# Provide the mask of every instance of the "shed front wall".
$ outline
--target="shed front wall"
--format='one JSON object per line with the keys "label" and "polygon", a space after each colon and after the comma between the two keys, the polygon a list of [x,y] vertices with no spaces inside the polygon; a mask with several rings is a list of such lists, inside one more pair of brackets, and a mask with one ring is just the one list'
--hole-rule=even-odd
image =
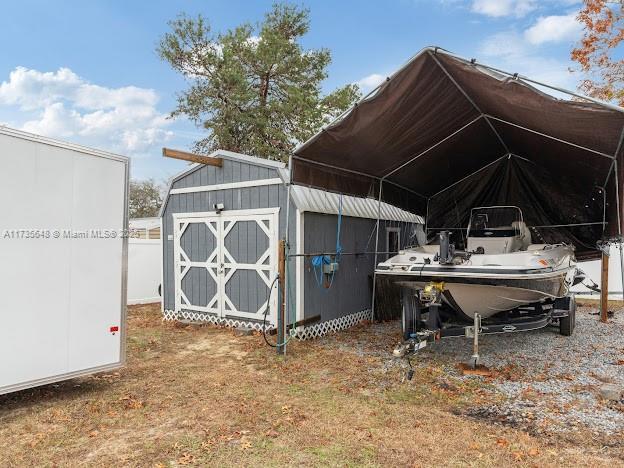
{"label": "shed front wall", "polygon": [[[286,223],[286,190],[284,184],[277,184],[190,193],[170,194],[163,215],[163,289],[163,310],[172,312],[175,308],[174,251],[173,214],[184,213],[213,212],[215,203],[222,203],[224,207],[223,214],[234,214],[238,210],[244,210],[266,208],[279,208],[278,237],[284,238]],[[240,182],[280,178],[277,169],[224,158],[222,167],[203,166],[174,182],[172,189],[199,187]],[[205,301],[208,295],[214,294],[206,281],[207,275],[193,274],[188,278],[185,288],[193,304]],[[241,304],[248,304],[266,298],[267,288],[259,280],[241,284],[240,291],[231,292]],[[253,236],[240,234],[241,244],[227,246],[236,258],[252,258],[266,249],[265,244],[253,242]],[[185,250],[192,258],[204,249],[207,239],[204,233],[196,229],[189,229],[185,236]],[[292,245],[295,249],[296,235],[295,209],[291,206],[290,240]],[[294,270],[291,274],[291,281],[294,281]]]}
{"label": "shed front wall", "polygon": [[[321,323],[372,308],[371,303],[375,254],[375,236],[376,220],[372,219],[343,216],[341,230],[341,244],[343,253],[363,253],[359,255],[343,255],[340,261],[339,270],[334,277],[331,288],[327,289],[319,285],[309,256],[304,261],[302,282],[304,289],[304,318],[309,319],[321,315]],[[335,252],[338,216],[307,212],[303,214],[304,236],[304,252],[309,253]],[[380,221],[378,252],[386,252],[386,232],[388,228],[398,228],[400,235],[400,248],[417,242],[413,229],[415,225],[408,223],[384,220]],[[377,256],[379,262],[388,256],[382,253]]]}

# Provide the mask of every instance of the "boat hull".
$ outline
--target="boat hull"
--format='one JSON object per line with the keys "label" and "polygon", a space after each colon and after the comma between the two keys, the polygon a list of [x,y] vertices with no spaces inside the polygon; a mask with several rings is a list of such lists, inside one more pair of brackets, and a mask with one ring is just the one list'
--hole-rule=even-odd
{"label": "boat hull", "polygon": [[499,313],[520,307],[568,295],[569,271],[559,271],[547,276],[541,275],[512,278],[461,277],[461,278],[433,276],[399,275],[389,275],[399,286],[421,291],[430,282],[444,282],[444,292],[442,297],[445,303],[464,318],[472,319],[477,312],[484,318],[491,317]]}

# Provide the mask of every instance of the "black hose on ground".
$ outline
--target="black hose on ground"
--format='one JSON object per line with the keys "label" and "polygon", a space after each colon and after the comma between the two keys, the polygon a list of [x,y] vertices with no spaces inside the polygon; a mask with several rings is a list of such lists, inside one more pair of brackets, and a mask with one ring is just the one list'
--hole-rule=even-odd
{"label": "black hose on ground", "polygon": [[267,307],[265,311],[263,316],[262,329],[262,335],[266,344],[274,348],[279,347],[284,345],[277,343],[274,344],[269,341],[266,334],[266,321],[267,315],[270,310],[271,299],[273,288],[275,284],[279,279],[279,275],[277,275],[269,287],[267,303]]}

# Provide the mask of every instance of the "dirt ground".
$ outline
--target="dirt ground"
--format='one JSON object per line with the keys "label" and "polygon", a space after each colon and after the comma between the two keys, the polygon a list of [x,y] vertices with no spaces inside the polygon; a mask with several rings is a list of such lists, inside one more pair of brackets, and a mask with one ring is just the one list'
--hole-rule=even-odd
{"label": "dirt ground", "polygon": [[349,344],[368,333],[365,325],[333,337],[330,346],[326,340],[292,343],[285,358],[278,358],[259,336],[235,336],[231,330],[207,326],[177,326],[162,323],[157,305],[131,307],[129,315],[128,354],[127,366],[117,372],[79,379],[0,397],[0,466],[169,466],[192,465],[234,466],[422,466],[439,465],[462,466],[624,466],[624,444],[621,439],[607,447],[588,438],[535,436],[517,429],[466,416],[466,408],[492,397],[487,380],[470,380],[444,384],[445,369],[432,361],[430,366],[418,366],[413,381],[403,381],[403,367],[387,365],[389,357],[380,343],[379,353],[362,353]]}

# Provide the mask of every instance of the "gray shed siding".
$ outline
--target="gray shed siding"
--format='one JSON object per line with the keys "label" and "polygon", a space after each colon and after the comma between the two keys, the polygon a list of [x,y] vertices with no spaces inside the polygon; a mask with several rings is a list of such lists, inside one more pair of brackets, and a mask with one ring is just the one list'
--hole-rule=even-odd
{"label": "gray shed siding", "polygon": [[[184,194],[170,194],[163,215],[163,287],[162,289],[164,310],[173,310],[175,306],[175,285],[173,265],[174,257],[174,241],[168,238],[173,235],[173,213],[212,212],[214,203],[224,203],[225,212],[236,210],[279,207],[279,238],[284,237],[286,222],[286,190],[284,185],[263,186]],[[172,189],[256,180],[279,178],[277,169],[261,166],[251,163],[223,158],[223,167],[202,166],[174,182]],[[239,291],[231,291],[235,305],[247,305],[266,297],[266,285],[255,278],[251,281],[251,276],[242,271],[229,286]],[[189,271],[186,279],[185,290],[194,304],[205,304],[215,293],[211,289],[209,277],[198,268],[197,272]],[[244,226],[240,226],[237,232],[232,232],[228,239],[230,251],[237,260],[253,257],[262,247],[262,240],[251,243]],[[210,247],[212,240],[210,233],[195,226],[183,236],[183,241],[188,248],[183,249],[193,257],[203,256]],[[292,248],[295,249],[296,234],[295,209],[291,205],[290,236]],[[294,270],[290,278],[294,283]]]}
{"label": "gray shed siding", "polygon": [[[303,280],[304,292],[304,318],[308,319],[320,315],[323,322],[371,308],[372,280],[374,269],[374,254],[344,255],[340,262],[339,270],[335,275],[331,288],[327,289],[319,286],[309,257],[305,259]],[[335,252],[338,216],[333,215],[305,212],[304,217],[304,253],[328,252]],[[374,232],[377,220],[363,218],[343,217],[341,231],[341,244],[344,252],[375,252]],[[386,227],[400,227],[401,249],[410,242],[411,224],[384,220],[380,221],[379,239],[379,251],[386,251]],[[380,254],[378,261],[385,257]]]}

